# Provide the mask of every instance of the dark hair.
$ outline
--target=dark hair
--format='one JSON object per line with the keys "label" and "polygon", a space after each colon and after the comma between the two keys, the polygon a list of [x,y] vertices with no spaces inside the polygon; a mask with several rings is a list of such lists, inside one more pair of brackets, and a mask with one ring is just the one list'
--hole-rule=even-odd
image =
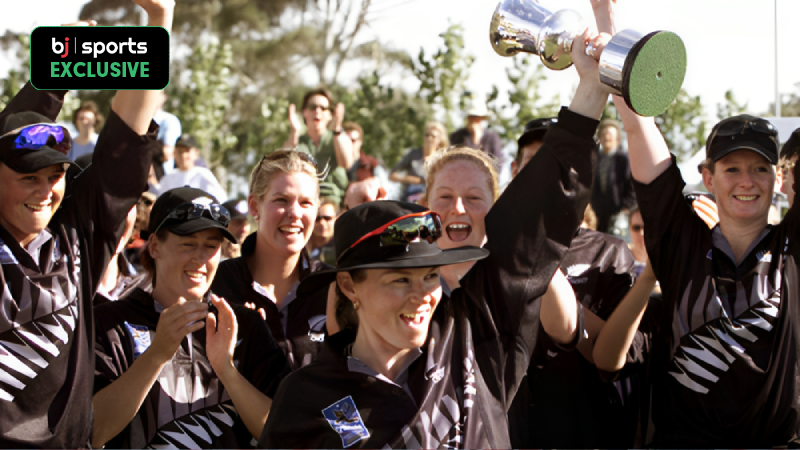
{"label": "dark hair", "polygon": [[[337,323],[341,329],[350,329],[357,332],[359,322],[357,314],[352,302],[341,290],[337,280],[335,288],[336,293],[335,304],[335,316]],[[359,269],[348,272],[354,283],[359,283],[365,281],[367,277],[366,269]]]}
{"label": "dark hair", "polygon": [[780,159],[788,160],[796,156],[800,156],[800,127],[791,134],[789,139],[783,144],[780,154]]}
{"label": "dark hair", "polygon": [[73,117],[73,123],[77,128],[77,120],[79,113],[85,111],[92,112],[95,117],[95,122],[93,126],[95,131],[99,130],[103,126],[104,118],[102,114],[100,114],[98,106],[93,100],[87,100],[82,102],[79,108],[74,112]]}
{"label": "dark hair", "polygon": [[363,142],[364,134],[362,127],[358,124],[354,122],[350,121],[342,123],[342,127],[345,132],[357,131],[360,136],[360,138]]}
{"label": "dark hair", "polygon": [[[156,283],[156,265],[155,261],[149,252],[149,241],[141,251],[140,258],[140,264],[150,277],[152,281],[152,286],[155,287]],[[170,233],[167,229],[161,229],[155,234],[155,238],[161,241],[165,241]]]}
{"label": "dark hair", "polygon": [[329,100],[329,107],[333,108],[333,98],[331,92],[324,88],[318,88],[308,91],[304,96],[302,102],[301,109],[305,109],[311,97],[316,96],[322,96]]}

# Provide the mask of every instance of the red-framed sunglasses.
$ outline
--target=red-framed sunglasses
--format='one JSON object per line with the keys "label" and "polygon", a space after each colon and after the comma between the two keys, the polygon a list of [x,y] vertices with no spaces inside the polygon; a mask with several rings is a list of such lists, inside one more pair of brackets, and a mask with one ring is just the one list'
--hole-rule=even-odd
{"label": "red-framed sunglasses", "polygon": [[380,236],[380,247],[386,247],[403,245],[408,249],[408,245],[418,240],[424,240],[431,244],[441,237],[443,228],[441,218],[437,213],[430,211],[423,212],[406,215],[398,218],[363,236],[341,254],[337,261],[338,264],[352,249],[362,242],[371,237]]}

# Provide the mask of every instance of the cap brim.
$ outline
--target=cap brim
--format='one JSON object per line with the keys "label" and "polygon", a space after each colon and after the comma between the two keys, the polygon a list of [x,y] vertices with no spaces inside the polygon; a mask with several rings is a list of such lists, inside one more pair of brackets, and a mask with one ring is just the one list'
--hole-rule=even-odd
{"label": "cap brim", "polygon": [[777,153],[770,156],[770,152],[760,144],[752,141],[743,141],[745,142],[738,143],[730,148],[715,153],[710,159],[714,162],[735,151],[742,150],[750,150],[758,153],[767,159],[772,164],[778,164]]}
{"label": "cap brim", "polygon": [[[214,220],[206,217],[202,217],[182,222],[174,226],[165,226],[161,228],[180,236],[187,236],[200,231],[213,228],[219,229],[222,233],[224,237],[233,243],[238,243],[238,241],[227,228]],[[150,232],[143,230],[140,233],[140,237],[145,240],[149,238]]]}
{"label": "cap brim", "polygon": [[374,269],[436,267],[483,259],[489,255],[489,250],[472,246],[466,246],[458,248],[443,250],[433,255],[417,256],[406,258],[396,258],[384,261],[347,267],[330,269],[314,272],[302,280],[297,290],[298,296],[304,296],[313,293],[322,288],[327,289],[331,282],[335,281],[337,273],[362,269]]}
{"label": "cap brim", "polygon": [[3,162],[11,169],[19,173],[33,173],[53,165],[62,164],[77,165],[74,161],[70,160],[66,155],[50,147],[44,146],[34,150],[17,150],[20,154],[9,161]]}

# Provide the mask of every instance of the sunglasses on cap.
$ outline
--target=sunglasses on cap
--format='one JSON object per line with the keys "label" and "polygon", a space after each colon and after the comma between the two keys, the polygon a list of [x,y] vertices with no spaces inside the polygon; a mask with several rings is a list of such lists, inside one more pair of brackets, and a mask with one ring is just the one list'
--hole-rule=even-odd
{"label": "sunglasses on cap", "polygon": [[759,118],[750,119],[738,118],[721,123],[717,128],[713,130],[707,142],[712,143],[716,137],[722,137],[733,136],[741,134],[748,128],[758,133],[768,136],[778,145],[777,137],[778,132],[774,125],[767,120]]}
{"label": "sunglasses on cap", "polygon": [[298,155],[303,160],[310,163],[316,167],[318,163],[314,157],[311,154],[293,149],[283,148],[285,149],[280,149],[268,154],[264,155],[259,163],[260,166],[264,161],[268,161],[279,160],[288,157],[288,155],[293,153]]}
{"label": "sunglasses on cap", "polygon": [[31,150],[36,150],[42,147],[47,146],[52,148],[67,156],[72,146],[72,141],[68,131],[65,127],[55,124],[36,124],[23,127],[8,133],[2,137],[17,135],[14,141],[14,148],[18,150],[26,149]]}
{"label": "sunglasses on cap", "polygon": [[389,247],[404,246],[408,251],[408,247],[411,243],[424,240],[430,244],[432,244],[442,236],[442,224],[440,216],[436,213],[431,211],[423,211],[423,212],[406,215],[398,218],[363,236],[341,254],[337,260],[337,264],[344,259],[347,254],[356,246],[370,237],[380,236],[380,247]]}
{"label": "sunglasses on cap", "polygon": [[177,220],[186,221],[200,218],[207,210],[210,217],[222,226],[227,226],[230,221],[230,214],[227,209],[216,203],[206,205],[192,202],[186,202],[175,207],[160,223],[153,233],[156,234],[163,225],[169,220]]}

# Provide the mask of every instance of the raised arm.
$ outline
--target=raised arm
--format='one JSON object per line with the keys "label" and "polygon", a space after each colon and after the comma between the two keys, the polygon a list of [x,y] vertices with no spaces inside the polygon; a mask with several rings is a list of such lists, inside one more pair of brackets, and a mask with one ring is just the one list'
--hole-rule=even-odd
{"label": "raised arm", "polygon": [[[154,115],[159,106],[161,99],[161,92],[152,90],[131,90],[127,91],[119,91],[113,99],[111,108],[136,134],[143,135],[147,133]],[[171,30],[175,1],[171,0],[132,0],[146,10],[148,17],[148,26],[159,26],[165,28],[168,32]]]}
{"label": "raised arm", "polygon": [[344,119],[345,111],[345,107],[343,103],[338,103],[336,107],[335,114],[333,119],[334,125],[334,133],[340,133],[334,135],[333,144],[338,165],[348,171],[355,162],[356,158],[354,154],[352,141],[347,133],[343,132],[342,124]]}
{"label": "raised arm", "polygon": [[652,292],[657,280],[649,261],[645,268],[621,303],[619,304],[600,331],[594,346],[592,355],[597,368],[608,372],[615,372],[621,370],[625,365],[627,354],[646,309]]}
{"label": "raised arm", "polygon": [[[633,178],[641,183],[648,184],[661,174],[672,164],[669,150],[664,139],[653,118],[639,116],[630,109],[622,97],[612,96],[616,108],[622,120],[627,136],[629,152],[629,157]],[[614,8],[612,0],[592,0],[592,4],[598,31],[604,34],[603,39],[606,43],[616,31],[616,26],[614,18]]]}

